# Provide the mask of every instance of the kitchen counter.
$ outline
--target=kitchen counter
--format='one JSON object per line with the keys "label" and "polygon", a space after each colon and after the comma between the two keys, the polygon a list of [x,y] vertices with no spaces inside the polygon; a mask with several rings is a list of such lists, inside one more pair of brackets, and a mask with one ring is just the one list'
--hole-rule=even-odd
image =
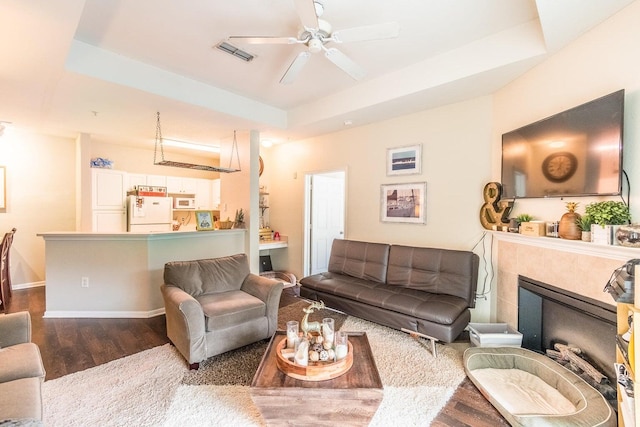
{"label": "kitchen counter", "polygon": [[159,289],[163,281],[164,263],[171,261],[188,260],[219,257],[245,252],[246,229],[230,229],[232,230],[130,233],[49,232],[37,234],[45,240],[46,274],[46,308],[44,317],[143,318],[164,314],[164,305]]}

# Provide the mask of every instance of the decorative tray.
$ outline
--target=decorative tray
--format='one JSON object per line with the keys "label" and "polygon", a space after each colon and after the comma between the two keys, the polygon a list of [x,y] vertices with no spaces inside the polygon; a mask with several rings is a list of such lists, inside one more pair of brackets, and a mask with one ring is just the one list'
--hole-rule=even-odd
{"label": "decorative tray", "polygon": [[316,362],[309,361],[307,366],[296,364],[290,359],[283,356],[282,351],[286,346],[287,339],[283,338],[277,345],[276,350],[277,359],[276,360],[278,369],[287,375],[293,378],[306,381],[322,381],[332,379],[340,376],[349,371],[353,364],[353,345],[348,341],[348,349],[347,356],[340,360],[333,362],[324,362],[320,361]]}

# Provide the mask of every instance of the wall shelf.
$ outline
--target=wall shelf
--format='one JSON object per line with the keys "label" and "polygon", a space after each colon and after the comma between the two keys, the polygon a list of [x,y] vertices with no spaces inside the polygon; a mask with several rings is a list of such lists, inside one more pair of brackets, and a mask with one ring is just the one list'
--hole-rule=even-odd
{"label": "wall shelf", "polygon": [[280,240],[266,240],[260,241],[259,246],[259,250],[266,250],[284,248],[288,247],[288,240],[287,236],[281,236]]}

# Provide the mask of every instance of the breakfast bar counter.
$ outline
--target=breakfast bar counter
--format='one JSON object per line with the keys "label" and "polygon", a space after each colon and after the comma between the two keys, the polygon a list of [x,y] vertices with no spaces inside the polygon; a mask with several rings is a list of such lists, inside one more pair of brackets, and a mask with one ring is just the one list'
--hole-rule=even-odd
{"label": "breakfast bar counter", "polygon": [[46,303],[45,318],[64,317],[89,318],[144,318],[164,314],[164,306],[160,290],[163,279],[164,264],[169,261],[190,260],[226,256],[245,252],[246,229],[230,230],[139,233],[48,232],[37,234],[45,240],[46,274]]}

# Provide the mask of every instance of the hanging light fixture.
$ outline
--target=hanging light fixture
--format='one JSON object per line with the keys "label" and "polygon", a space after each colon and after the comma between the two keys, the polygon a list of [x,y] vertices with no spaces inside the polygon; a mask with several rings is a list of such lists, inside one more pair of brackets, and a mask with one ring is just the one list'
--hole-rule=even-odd
{"label": "hanging light fixture", "polygon": [[[155,143],[154,156],[154,165],[158,165],[207,171],[225,173],[231,173],[241,171],[240,165],[239,154],[236,137],[236,132],[234,129],[234,135],[230,158],[229,164],[228,168],[182,162],[165,160],[164,151],[164,141],[162,137],[160,118],[160,113],[157,111],[157,119]],[[234,157],[234,153],[237,161],[237,168],[232,168],[232,164]],[[158,150],[160,153],[160,159],[158,159]]]}

